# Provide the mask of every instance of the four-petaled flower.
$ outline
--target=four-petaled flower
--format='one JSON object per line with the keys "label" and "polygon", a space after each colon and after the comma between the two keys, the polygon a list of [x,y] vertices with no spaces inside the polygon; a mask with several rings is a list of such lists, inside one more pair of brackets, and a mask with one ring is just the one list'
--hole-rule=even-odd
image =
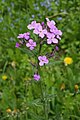
{"label": "four-petaled flower", "polygon": [[30,24],[27,26],[29,30],[31,30],[35,28],[37,24],[36,21],[32,21],[31,24]]}
{"label": "four-petaled flower", "polygon": [[46,17],[47,23],[47,25],[50,29],[54,28],[55,24],[55,23],[52,19],[51,21],[47,18]]}
{"label": "four-petaled flower", "polygon": [[24,34],[19,34],[17,38],[22,39],[24,36]]}
{"label": "four-petaled flower", "polygon": [[46,36],[47,30],[45,29],[43,29],[40,23],[37,23],[37,24],[33,32],[34,33],[38,35],[40,36],[38,37],[44,38],[45,34]]}
{"label": "four-petaled flower", "polygon": [[52,33],[47,32],[49,33],[46,34],[48,39],[47,40],[47,44],[58,43],[58,40],[56,39],[54,34]]}
{"label": "four-petaled flower", "polygon": [[30,48],[31,51],[32,49],[33,51],[34,47],[36,47],[36,42],[35,42],[31,39],[30,38],[27,44],[26,42],[26,46]]}
{"label": "four-petaled flower", "polygon": [[39,56],[38,58],[39,62],[40,60],[39,65],[42,66],[45,64],[49,64],[47,63],[49,62],[46,56]]}
{"label": "four-petaled flower", "polygon": [[30,37],[30,33],[28,31],[27,33],[19,34],[17,38],[22,39],[26,39],[27,41]]}
{"label": "four-petaled flower", "polygon": [[26,33],[24,33],[24,39],[29,40],[30,37],[30,33],[28,32]]}
{"label": "four-petaled flower", "polygon": [[34,74],[34,80],[38,81],[39,79],[40,81],[40,75],[38,74]]}
{"label": "four-petaled flower", "polygon": [[62,35],[62,32],[60,30],[59,31],[55,25],[54,28],[51,28],[50,31],[51,32],[53,33],[58,37]]}

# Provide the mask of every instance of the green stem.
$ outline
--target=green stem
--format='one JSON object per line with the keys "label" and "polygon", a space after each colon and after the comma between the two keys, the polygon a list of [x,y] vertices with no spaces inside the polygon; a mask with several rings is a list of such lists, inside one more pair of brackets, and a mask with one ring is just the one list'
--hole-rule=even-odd
{"label": "green stem", "polygon": [[[41,43],[39,47],[39,52],[38,52],[40,56],[42,45]],[[40,70],[39,61],[38,59],[37,70],[39,71]]]}
{"label": "green stem", "polygon": [[[48,120],[48,113],[47,104],[47,100],[44,94],[44,89],[43,88],[42,81],[41,79],[39,86],[40,84],[41,94],[41,100],[43,103],[43,107],[45,116],[45,120]],[[41,72],[39,64],[39,59],[38,62],[37,68],[38,72]],[[40,44],[39,49],[39,54],[40,56],[42,45],[43,44]],[[45,93],[46,93],[46,92],[45,91]]]}
{"label": "green stem", "polygon": [[40,81],[40,85],[39,83],[41,90],[41,100],[43,104],[43,108],[45,117],[45,120],[48,120],[48,101],[46,97],[46,90],[44,93],[43,84],[42,86],[42,81]]}

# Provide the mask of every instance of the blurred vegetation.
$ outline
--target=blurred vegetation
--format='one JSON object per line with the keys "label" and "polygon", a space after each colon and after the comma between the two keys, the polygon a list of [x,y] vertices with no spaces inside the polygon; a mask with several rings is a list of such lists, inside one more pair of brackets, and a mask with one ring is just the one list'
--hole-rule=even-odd
{"label": "blurred vegetation", "polygon": [[[80,0],[16,0],[18,1],[12,0],[4,0],[0,1],[0,120],[47,120],[46,117],[49,120],[79,120],[80,118],[80,63],[80,36],[79,38],[80,30]],[[15,49],[15,44],[18,40],[17,37],[19,33],[23,33],[28,30],[27,29],[27,25],[33,20],[35,20],[39,22],[44,21],[46,17],[50,18],[51,20],[55,20],[59,29],[63,32],[63,35],[59,45],[59,52],[58,59],[53,59],[50,64],[40,70],[42,71],[41,75],[42,81],[43,79],[42,88],[40,85],[41,81],[37,82],[32,79],[32,74],[34,73],[33,68],[30,63],[29,56],[25,53],[16,48]],[[71,65],[65,66],[64,63],[64,59],[67,55],[73,59],[73,63]],[[45,104],[45,111],[44,108],[44,104]]]}

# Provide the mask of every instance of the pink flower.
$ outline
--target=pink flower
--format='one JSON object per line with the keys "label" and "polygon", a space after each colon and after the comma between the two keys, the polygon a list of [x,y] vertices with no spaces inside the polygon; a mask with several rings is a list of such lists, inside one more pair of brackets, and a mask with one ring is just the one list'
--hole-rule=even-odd
{"label": "pink flower", "polygon": [[31,51],[32,49],[33,51],[34,47],[36,47],[36,42],[35,42],[31,39],[30,38],[27,44],[26,42],[26,46],[30,48]]}
{"label": "pink flower", "polygon": [[17,42],[15,46],[17,48],[21,47],[19,46],[21,45]]}
{"label": "pink flower", "polygon": [[61,40],[61,37],[58,35],[55,37],[60,40]]}
{"label": "pink flower", "polygon": [[40,60],[39,65],[42,66],[45,64],[49,64],[47,63],[49,62],[46,56],[39,56],[38,58],[39,62]]}
{"label": "pink flower", "polygon": [[54,37],[53,38],[55,37],[54,33],[47,32],[46,37],[47,35],[47,39],[48,38]]}
{"label": "pink flower", "polygon": [[51,22],[48,18],[47,21],[47,25],[50,29],[54,28],[55,24],[55,23],[52,19]]}
{"label": "pink flower", "polygon": [[51,21],[47,18],[46,17],[47,23],[48,28],[49,27],[51,33],[52,33],[57,36],[55,37],[58,38],[60,41],[61,38],[60,37],[62,34],[61,30],[57,30],[59,29],[55,26],[55,23],[52,19]]}
{"label": "pink flower", "polygon": [[57,47],[56,45],[55,50],[58,51],[59,49],[58,45]]}
{"label": "pink flower", "polygon": [[19,34],[17,38],[21,38],[21,40],[24,36],[24,34]]}
{"label": "pink flower", "polygon": [[48,39],[47,40],[47,44],[58,43],[58,40],[56,39],[54,34],[49,32],[46,34]]}
{"label": "pink flower", "polygon": [[42,29],[42,27],[40,23],[37,23],[37,24],[33,32],[34,33],[38,35],[40,36],[38,37],[44,38],[44,37],[47,32],[47,30],[46,29]]}
{"label": "pink flower", "polygon": [[41,24],[43,27],[45,25],[43,21]]}
{"label": "pink flower", "polygon": [[26,39],[27,41],[30,37],[30,33],[28,31],[27,33],[19,34],[20,35],[16,38],[22,39]]}
{"label": "pink flower", "polygon": [[25,32],[23,38],[27,40],[30,38],[30,33],[28,31],[26,34]]}
{"label": "pink flower", "polygon": [[54,33],[56,36],[56,34],[58,31],[57,27],[55,26],[50,28],[50,32]]}
{"label": "pink flower", "polygon": [[38,74],[34,74],[34,80],[38,81],[39,79],[40,81],[40,75]]}
{"label": "pink flower", "polygon": [[31,30],[35,28],[37,23],[35,22],[37,21],[32,21],[31,24],[30,24],[27,26],[29,30]]}
{"label": "pink flower", "polygon": [[50,31],[51,32],[55,34],[56,35],[61,36],[62,34],[61,30],[58,30],[56,26],[53,27],[55,28],[51,28]]}

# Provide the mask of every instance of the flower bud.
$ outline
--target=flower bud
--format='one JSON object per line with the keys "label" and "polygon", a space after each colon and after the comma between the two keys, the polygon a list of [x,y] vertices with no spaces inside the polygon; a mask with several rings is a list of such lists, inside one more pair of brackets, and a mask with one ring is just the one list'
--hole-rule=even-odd
{"label": "flower bud", "polygon": [[75,92],[77,92],[79,88],[79,86],[77,84],[74,86]]}

